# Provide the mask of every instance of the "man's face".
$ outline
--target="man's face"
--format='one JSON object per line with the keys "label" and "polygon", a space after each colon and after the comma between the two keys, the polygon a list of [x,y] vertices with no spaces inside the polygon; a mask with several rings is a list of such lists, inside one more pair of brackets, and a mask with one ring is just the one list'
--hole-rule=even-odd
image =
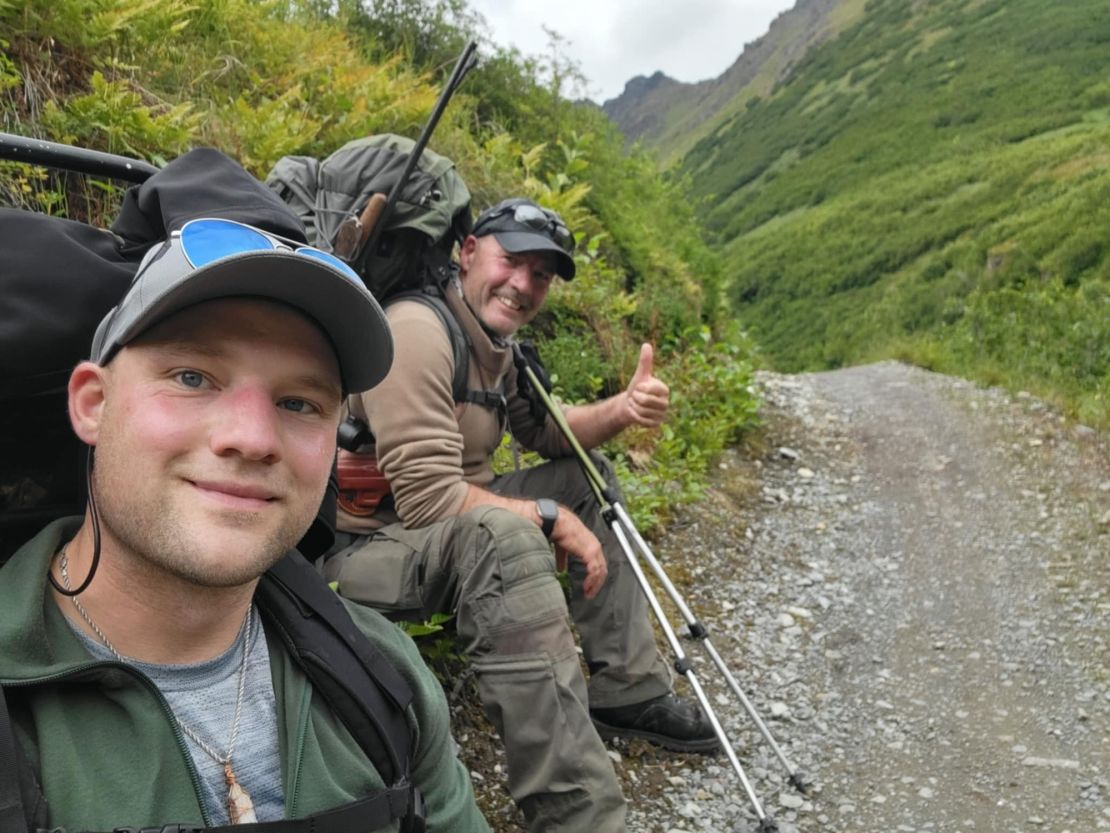
{"label": "man's face", "polygon": [[491,331],[501,336],[510,336],[534,318],[545,299],[555,274],[555,260],[552,252],[542,251],[524,252],[515,254],[505,251],[491,234],[478,238],[468,236],[460,253],[460,277],[464,298],[483,324]]}
{"label": "man's face", "polygon": [[257,577],[297,543],[318,510],[332,465],[341,400],[341,386],[337,359],[327,339],[309,319],[285,305],[256,299],[223,299],[196,305],[161,322],[120,352],[103,372],[103,401],[97,426],[94,489],[104,531],[121,553],[194,584],[211,587],[237,586]]}

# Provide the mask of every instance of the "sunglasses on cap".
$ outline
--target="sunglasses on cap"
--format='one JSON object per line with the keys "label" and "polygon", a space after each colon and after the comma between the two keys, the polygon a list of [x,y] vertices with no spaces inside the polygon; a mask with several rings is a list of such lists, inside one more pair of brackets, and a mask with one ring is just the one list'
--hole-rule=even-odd
{"label": "sunglasses on cap", "polygon": [[544,234],[569,254],[573,253],[576,243],[575,238],[557,213],[530,203],[524,203],[504,206],[485,216],[479,217],[472,231],[476,237],[497,232],[505,232],[518,231],[508,224],[515,223]]}
{"label": "sunglasses on cap", "polygon": [[180,229],[180,239],[182,251],[189,263],[197,269],[222,258],[251,251],[284,250],[321,261],[336,269],[357,283],[362,284],[360,276],[346,263],[332,254],[258,229],[232,220],[212,218],[190,220]]}

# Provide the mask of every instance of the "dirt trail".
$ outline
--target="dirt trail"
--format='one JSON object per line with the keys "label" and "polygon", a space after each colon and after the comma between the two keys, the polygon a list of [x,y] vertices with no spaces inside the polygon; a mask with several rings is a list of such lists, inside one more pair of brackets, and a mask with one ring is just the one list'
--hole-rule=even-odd
{"label": "dirt trail", "polygon": [[[998,414],[975,390],[886,364],[815,378],[815,390],[847,415],[848,434],[860,444],[860,465],[875,482],[878,513],[872,513],[871,555],[897,569],[897,578],[885,582],[880,571],[860,577],[859,588],[878,625],[840,671],[840,694],[856,698],[864,718],[888,726],[830,768],[830,775],[872,806],[857,810],[875,831],[896,822],[917,825],[935,819],[938,829],[1015,830],[1030,828],[1083,831],[1110,824],[1105,786],[1093,783],[1110,773],[1107,633],[1110,536],[1098,530],[1097,512],[1110,508],[1110,492],[1098,491],[1107,473],[1105,451],[1094,442],[1072,447],[1062,426],[1043,411]],[[890,773],[911,788],[890,790]],[[891,670],[890,678],[875,678],[875,664]],[[880,810],[875,798],[889,795],[891,808]]]}
{"label": "dirt trail", "polygon": [[[767,423],[760,447],[726,454],[707,499],[683,515],[656,548],[791,760],[817,783],[805,798],[785,784],[782,770],[705,661],[696,665],[761,800],[782,831],[864,833],[1045,831],[1075,833],[1110,829],[1110,454],[1106,438],[1063,420],[1031,397],[1016,397],[891,362],[803,377],[762,375]],[[725,758],[662,755],[638,746],[615,746],[630,802],[630,831],[754,831],[754,815]]]}

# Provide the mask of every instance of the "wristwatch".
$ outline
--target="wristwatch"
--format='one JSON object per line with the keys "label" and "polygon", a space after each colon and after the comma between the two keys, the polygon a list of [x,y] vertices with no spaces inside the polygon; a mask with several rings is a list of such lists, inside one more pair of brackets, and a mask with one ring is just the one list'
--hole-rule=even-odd
{"label": "wristwatch", "polygon": [[556,522],[559,516],[559,506],[557,502],[549,498],[539,498],[536,502],[537,511],[541,520],[541,529],[546,539],[550,540]]}

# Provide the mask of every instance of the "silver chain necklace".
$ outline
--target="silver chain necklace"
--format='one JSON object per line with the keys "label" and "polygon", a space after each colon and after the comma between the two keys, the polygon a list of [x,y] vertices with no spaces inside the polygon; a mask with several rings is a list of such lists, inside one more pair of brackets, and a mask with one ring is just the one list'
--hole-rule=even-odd
{"label": "silver chain necklace", "polygon": [[[200,737],[196,731],[171,711],[174,720],[181,730],[215,761],[223,766],[225,779],[228,787],[228,806],[229,818],[232,824],[253,823],[257,821],[251,797],[238,782],[231,766],[232,755],[237,741],[245,686],[246,668],[251,636],[253,607],[249,606],[244,625],[244,643],[240,662],[235,709],[231,733],[226,752],[222,755]],[[116,660],[124,664],[131,664],[115,647],[87,612],[76,596],[70,596],[73,605],[101,642],[112,654]],[[68,562],[66,547],[62,547],[59,559],[59,570],[64,588],[71,589],[68,573]]]}

